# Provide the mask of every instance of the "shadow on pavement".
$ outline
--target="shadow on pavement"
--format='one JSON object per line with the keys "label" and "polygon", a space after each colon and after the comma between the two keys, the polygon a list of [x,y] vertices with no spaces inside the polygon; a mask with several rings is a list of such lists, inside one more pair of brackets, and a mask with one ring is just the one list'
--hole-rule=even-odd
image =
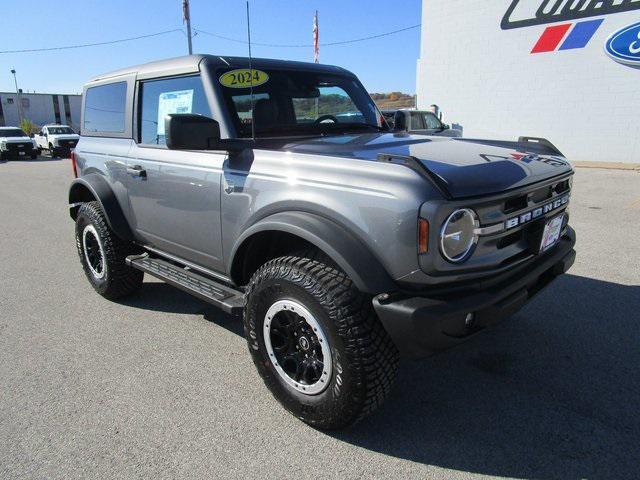
{"label": "shadow on pavement", "polygon": [[206,303],[174,287],[162,282],[155,282],[145,282],[140,290],[133,295],[122,299],[117,300],[118,303],[132,307],[147,310],[170,313],[185,314],[195,314],[202,313],[206,309],[213,308]]}
{"label": "shadow on pavement", "polygon": [[640,362],[640,286],[627,286],[566,274],[555,282],[519,314],[456,349],[420,362],[402,364],[394,393],[378,413],[348,431],[334,434],[336,438],[373,451],[419,463],[475,473],[524,478],[638,478],[640,425],[640,385],[638,369]]}
{"label": "shadow on pavement", "polygon": [[[373,451],[414,462],[474,473],[523,478],[637,478],[640,453],[638,442],[640,435],[640,383],[638,369],[640,362],[640,286],[628,286],[567,274],[557,280],[518,314],[457,348],[418,362],[403,362],[394,391],[380,411],[347,431],[331,433],[339,440]],[[202,314],[206,320],[242,336],[242,322],[164,283],[145,283],[141,293],[121,303],[135,307],[175,313]]]}
{"label": "shadow on pavement", "polygon": [[39,158],[33,159],[29,158],[25,158],[21,159],[22,158],[7,160],[0,160],[0,164],[7,163],[30,163],[49,162],[69,160],[66,158],[60,158],[58,157],[54,158],[42,156],[37,157]]}
{"label": "shadow on pavement", "polygon": [[243,329],[241,320],[233,317],[215,307],[163,282],[145,282],[141,290],[133,296],[118,300],[120,304],[136,308],[161,312],[183,314],[202,314],[204,319],[243,337]]}

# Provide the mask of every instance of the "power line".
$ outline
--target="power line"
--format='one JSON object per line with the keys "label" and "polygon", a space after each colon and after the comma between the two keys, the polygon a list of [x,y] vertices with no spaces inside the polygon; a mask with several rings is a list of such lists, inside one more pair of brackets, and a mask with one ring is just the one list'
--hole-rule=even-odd
{"label": "power line", "polygon": [[[391,35],[418,28],[422,25],[420,24],[419,24],[375,35],[359,38],[347,40],[324,43],[318,44],[321,46],[332,46],[350,44],[379,38]],[[306,48],[313,47],[313,44],[276,44],[252,42],[253,45],[276,48]],[[194,28],[195,32],[211,36],[225,40],[238,43],[246,44],[247,41],[238,39],[216,34],[203,30]]]}
{"label": "power line", "polygon": [[66,46],[52,47],[32,49],[10,50],[0,51],[0,54],[25,53],[37,52],[52,51],[72,49],[114,44],[163,35],[176,32],[182,32],[181,27],[176,29],[168,30],[145,35],[108,41],[85,44],[72,45]]}
{"label": "power line", "polygon": [[[173,29],[134,37],[101,42],[53,47],[26,49],[0,51],[0,54],[31,53],[37,52],[56,51],[114,44],[159,36],[177,32],[185,32],[180,28]],[[420,24],[415,25],[383,33],[354,39],[324,43],[318,44],[321,46],[332,46],[343,45],[366,41],[391,35],[418,28],[422,25]],[[276,48],[309,48],[315,46],[312,44],[279,44],[252,42],[253,45]],[[237,39],[194,28],[194,32],[207,35],[236,43],[247,44],[246,40]]]}

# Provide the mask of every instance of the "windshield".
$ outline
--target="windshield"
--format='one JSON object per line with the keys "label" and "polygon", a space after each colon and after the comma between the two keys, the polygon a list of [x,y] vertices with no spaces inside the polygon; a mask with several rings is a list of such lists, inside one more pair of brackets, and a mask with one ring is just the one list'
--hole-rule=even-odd
{"label": "windshield", "polygon": [[76,133],[70,128],[68,127],[47,127],[48,133],[51,134],[55,135],[66,134],[72,134]]}
{"label": "windshield", "polygon": [[0,129],[0,137],[25,137],[27,136],[25,132],[24,133],[21,129],[15,128],[11,128],[13,129]]}
{"label": "windshield", "polygon": [[[382,129],[378,113],[375,105],[360,83],[354,77],[306,71],[270,70],[254,70],[254,77],[261,83],[253,88],[253,115],[256,136],[265,137],[300,135],[336,134],[354,130],[373,130],[377,131]],[[251,137],[252,131],[251,93],[246,81],[242,81],[243,72],[249,76],[249,69],[236,70],[227,69],[218,71],[216,77],[220,83],[227,107],[235,124],[239,137]]]}
{"label": "windshield", "polygon": [[429,112],[425,112],[422,114],[423,118],[426,129],[442,129],[443,126],[441,122],[436,116],[435,114]]}

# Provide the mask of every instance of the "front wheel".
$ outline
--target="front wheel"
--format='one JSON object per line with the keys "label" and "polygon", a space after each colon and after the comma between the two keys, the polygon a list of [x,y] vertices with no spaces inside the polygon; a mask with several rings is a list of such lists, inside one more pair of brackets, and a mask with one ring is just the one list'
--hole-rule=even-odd
{"label": "front wheel", "polygon": [[129,255],[140,253],[133,243],[124,241],[115,235],[109,226],[99,202],[89,202],[83,204],[79,209],[76,220],[76,243],[79,256],[86,275],[93,288],[102,296],[109,299],[116,299],[130,294],[139,289],[143,281],[143,272],[126,265],[125,258]]}
{"label": "front wheel", "polygon": [[359,292],[348,277],[328,259],[314,251],[299,255],[277,258],[265,264],[253,276],[247,288],[244,321],[245,333],[253,360],[266,385],[281,404],[304,422],[321,429],[338,429],[349,425],[371,413],[382,404],[392,387],[398,364],[398,352],[373,311],[370,297]]}

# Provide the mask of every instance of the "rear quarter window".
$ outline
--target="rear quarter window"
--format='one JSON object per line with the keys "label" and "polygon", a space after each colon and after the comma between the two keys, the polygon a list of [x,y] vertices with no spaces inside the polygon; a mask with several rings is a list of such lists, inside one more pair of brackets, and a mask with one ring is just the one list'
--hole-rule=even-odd
{"label": "rear quarter window", "polygon": [[85,104],[84,111],[83,132],[92,133],[124,133],[125,129],[125,114],[127,86],[127,82],[119,82],[88,88],[85,93]]}

